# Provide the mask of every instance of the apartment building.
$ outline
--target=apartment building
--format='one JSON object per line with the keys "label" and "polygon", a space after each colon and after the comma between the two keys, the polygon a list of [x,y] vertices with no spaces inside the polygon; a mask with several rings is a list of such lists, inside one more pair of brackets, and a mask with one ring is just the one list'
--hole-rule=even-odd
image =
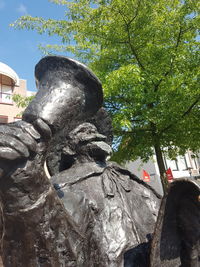
{"label": "apartment building", "polygon": [[17,74],[12,68],[5,64],[1,62],[0,63],[0,123],[7,123],[15,121],[19,119],[21,115],[20,115],[23,110],[23,108],[18,108],[16,104],[17,103],[14,103],[12,98],[13,94],[19,94],[22,96],[27,96],[30,94],[27,90],[26,80],[22,79],[19,78]]}

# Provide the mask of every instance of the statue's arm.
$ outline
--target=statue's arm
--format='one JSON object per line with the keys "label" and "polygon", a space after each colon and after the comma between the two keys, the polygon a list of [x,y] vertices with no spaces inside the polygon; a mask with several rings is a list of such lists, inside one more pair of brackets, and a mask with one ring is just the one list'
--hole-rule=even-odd
{"label": "statue's arm", "polygon": [[[41,135],[31,124],[22,121],[16,123],[0,125],[0,184],[1,200],[4,210],[17,210],[35,201],[40,194],[45,190],[44,186],[45,182],[39,179],[41,172],[41,178],[43,174],[43,167],[42,165],[45,158],[46,144]],[[48,187],[50,184],[48,181]]]}
{"label": "statue's arm", "polygon": [[[46,176],[43,167],[47,145],[47,141],[32,125],[24,122],[5,125],[0,125],[0,167],[1,171],[0,178],[0,189],[2,209],[3,225],[2,250],[2,255],[4,266],[38,266],[45,263],[49,266],[67,266],[76,261],[76,257],[73,253],[72,246],[77,246],[81,239],[79,234],[69,222],[69,217],[58,197],[49,180]],[[69,242],[68,238],[69,233],[72,237]]]}
{"label": "statue's arm", "polygon": [[[0,125],[0,159],[4,161],[4,160],[8,160],[27,159],[30,155],[30,151],[35,152],[37,143],[36,140],[40,138],[40,134],[36,131],[32,125],[25,122],[22,122],[18,123],[4,124]],[[9,166],[12,167],[12,164]]]}

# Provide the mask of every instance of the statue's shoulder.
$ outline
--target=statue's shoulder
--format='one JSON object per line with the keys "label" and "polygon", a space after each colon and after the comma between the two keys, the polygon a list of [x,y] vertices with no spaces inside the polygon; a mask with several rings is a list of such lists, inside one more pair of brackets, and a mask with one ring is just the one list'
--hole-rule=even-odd
{"label": "statue's shoulder", "polygon": [[88,163],[82,163],[76,164],[69,168],[51,177],[51,180],[52,184],[63,184],[67,185],[74,184],[90,177],[95,176],[102,174],[105,168],[105,166],[100,164],[98,164],[95,162],[92,162]]}
{"label": "statue's shoulder", "polygon": [[136,183],[140,185],[142,187],[153,193],[157,198],[161,199],[162,197],[161,195],[157,193],[157,191],[148,184],[146,183],[138,177],[133,173],[129,171],[129,170],[115,162],[110,161],[109,163],[108,161],[107,168],[109,168],[115,170],[118,174],[119,175],[126,176],[129,180],[129,184],[131,187],[131,183]]}

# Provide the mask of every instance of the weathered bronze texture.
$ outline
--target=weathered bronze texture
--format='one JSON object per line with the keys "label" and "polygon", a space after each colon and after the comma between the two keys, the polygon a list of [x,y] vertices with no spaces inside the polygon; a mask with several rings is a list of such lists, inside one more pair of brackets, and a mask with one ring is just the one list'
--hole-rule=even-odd
{"label": "weathered bronze texture", "polygon": [[[150,246],[160,204],[160,197],[153,189],[127,170],[113,162],[107,160],[111,152],[112,131],[111,126],[111,121],[106,111],[102,108],[103,96],[101,84],[97,77],[84,65],[67,57],[49,56],[42,59],[36,66],[35,73],[38,92],[33,100],[24,112],[23,120],[5,125],[0,125],[0,186],[2,225],[2,255],[4,267],[61,267],[65,266],[84,267],[149,267]],[[161,209],[155,237],[159,240],[159,234],[163,231],[160,226],[165,214],[163,211],[166,201],[165,197]],[[185,212],[183,207],[179,214],[181,225],[179,231],[182,236],[185,228],[185,222],[182,218]],[[155,260],[158,242],[154,242],[151,261]],[[185,233],[184,241],[189,237]],[[195,227],[198,225],[194,216]],[[193,197],[196,193],[190,191]]]}
{"label": "weathered bronze texture", "polygon": [[199,182],[191,179],[181,178],[183,179],[178,179],[171,184],[168,194],[163,198],[156,225],[154,237],[152,242],[151,257],[151,267],[169,267],[173,266],[192,267],[200,267],[200,191],[200,186]]}

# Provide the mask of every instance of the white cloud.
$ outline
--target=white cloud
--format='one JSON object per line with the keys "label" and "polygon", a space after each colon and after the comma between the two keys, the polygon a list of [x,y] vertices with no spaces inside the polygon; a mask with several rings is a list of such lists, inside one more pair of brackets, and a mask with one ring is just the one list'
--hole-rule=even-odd
{"label": "white cloud", "polygon": [[24,15],[28,13],[27,11],[27,7],[23,4],[21,3],[17,9],[17,12],[21,14],[22,15]]}
{"label": "white cloud", "polygon": [[3,9],[5,6],[5,2],[2,0],[0,0],[0,9]]}

